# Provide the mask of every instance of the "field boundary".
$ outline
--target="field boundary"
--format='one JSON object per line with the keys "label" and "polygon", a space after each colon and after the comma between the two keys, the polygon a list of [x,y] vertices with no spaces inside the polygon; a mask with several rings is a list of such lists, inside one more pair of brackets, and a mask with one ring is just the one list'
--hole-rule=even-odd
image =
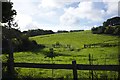
{"label": "field boundary", "polygon": [[[14,67],[18,67],[29,68],[37,68],[50,69],[73,69],[74,65],[73,67],[73,64],[46,64],[32,63],[14,63]],[[79,70],[104,70],[108,71],[106,70],[111,71],[119,71],[120,69],[119,70],[120,65],[94,65],[80,64],[76,64],[76,69]],[[2,63],[2,66],[7,66],[7,63]]]}
{"label": "field boundary", "polygon": [[[73,71],[73,76],[74,80],[78,80],[77,70],[98,70],[96,71],[100,70],[103,71],[101,70],[108,71],[118,71],[119,73],[120,69],[120,65],[94,65],[80,64],[76,64],[76,63],[75,59],[73,62],[72,60],[72,64],[46,64],[32,63],[14,63],[14,66],[12,67],[16,67],[29,68],[36,68],[51,69],[72,69]],[[2,66],[7,66],[10,64],[4,63],[2,63]]]}
{"label": "field boundary", "polygon": [[119,44],[111,43],[97,43],[95,44],[84,44],[84,48],[88,48],[97,47],[111,47],[120,46]]}

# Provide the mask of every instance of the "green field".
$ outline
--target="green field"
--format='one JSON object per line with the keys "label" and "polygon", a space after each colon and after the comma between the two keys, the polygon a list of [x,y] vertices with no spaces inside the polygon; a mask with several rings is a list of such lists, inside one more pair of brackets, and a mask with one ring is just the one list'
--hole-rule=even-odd
{"label": "green field", "polygon": [[[46,46],[45,47],[44,49],[39,49],[23,52],[15,52],[14,55],[14,61],[17,62],[35,63],[52,63],[52,59],[49,57],[48,56],[50,53],[49,49],[52,48],[53,48],[54,52],[54,56],[53,61],[54,64],[71,64],[73,60],[76,60],[77,64],[89,64],[88,55],[93,55],[93,60],[94,58],[93,64],[106,64],[104,65],[111,64],[118,64],[118,46],[112,47],[100,47],[88,48],[84,48],[84,44],[88,44],[103,43],[113,43],[117,44],[119,39],[118,38],[117,36],[113,36],[100,34],[92,34],[91,31],[82,31],[84,32],[80,32],[62,33],[49,35],[45,35],[41,36],[30,37],[31,40],[33,40],[37,41],[38,44],[42,44]],[[51,77],[58,78],[72,78],[72,70],[54,70],[52,76],[52,71],[47,69],[30,69],[20,68],[16,68],[16,72],[17,70],[19,74],[19,77],[29,77],[29,76],[37,78],[53,78]],[[81,78],[88,78],[88,71],[78,71],[78,77]],[[116,72],[112,72],[112,73],[108,71],[107,74],[108,74],[108,78],[115,78],[117,77],[117,73]],[[6,55],[3,55],[3,62],[6,62],[7,60]],[[101,71],[97,71],[95,72],[100,74],[98,75],[105,73],[106,72]],[[57,45],[57,47],[52,46],[54,45]],[[83,74],[85,75],[80,75]],[[101,76],[97,76],[99,77]]]}

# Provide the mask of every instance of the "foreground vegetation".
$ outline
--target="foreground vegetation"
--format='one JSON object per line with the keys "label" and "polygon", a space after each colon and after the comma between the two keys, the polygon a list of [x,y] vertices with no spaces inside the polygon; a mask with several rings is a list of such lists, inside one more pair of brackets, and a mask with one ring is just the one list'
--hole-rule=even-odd
{"label": "foreground vegetation", "polygon": [[[39,29],[36,33],[36,30],[32,30],[27,32],[22,32],[18,30],[11,28],[11,26],[18,27],[17,23],[15,21],[14,23],[14,18],[17,14],[16,10],[12,9],[14,3],[10,2],[3,2],[2,5],[2,23],[6,23],[6,25],[2,26],[3,30],[2,37],[2,44],[3,44],[2,48],[3,53],[12,53],[13,47],[14,49],[14,61],[17,62],[36,63],[42,63],[67,64],[71,64],[72,60],[76,60],[78,64],[89,64],[89,60],[88,55],[93,55],[93,64],[105,64],[103,65],[110,64],[118,64],[118,46],[116,45],[118,42],[118,37],[116,36],[104,35],[100,33],[102,33],[115,35],[119,35],[120,31],[120,26],[116,26],[116,25],[120,25],[120,18],[110,19],[105,22],[104,23],[102,27],[97,28],[93,28],[92,31],[96,34],[91,34],[91,32],[89,31],[79,32],[79,30],[71,31],[69,31],[74,33],[70,33],[67,31],[58,31],[58,33],[63,33],[61,34],[53,34],[51,33],[55,33],[50,30],[48,31],[41,30]],[[34,69],[16,68],[16,76],[19,78],[25,78],[29,79],[36,78],[57,78],[61,79],[65,78],[68,80],[70,80],[72,77],[73,79],[72,70],[56,70],[38,69]],[[102,80],[107,78],[112,78],[114,79],[118,77],[117,72],[104,71],[94,71],[94,78],[102,78]],[[115,44],[115,46],[108,46],[108,45],[103,47],[99,46],[90,48],[84,47],[84,44],[98,44],[98,43],[102,44],[107,43],[111,44]],[[90,78],[88,77],[92,75],[87,71],[78,71],[78,78]],[[8,54],[3,54],[2,56],[2,60],[3,62],[7,62],[8,56]],[[7,78],[6,71],[6,67],[3,67],[3,74],[2,72],[3,78]],[[53,35],[48,35],[32,37],[29,40],[28,36],[42,35],[44,34],[51,34]],[[50,53],[53,48],[53,54],[51,57]],[[37,45],[39,44],[44,44],[42,45]],[[112,23],[111,25],[111,21],[112,19]],[[100,34],[102,35],[97,35]]]}
{"label": "foreground vegetation", "polygon": [[[101,43],[118,43],[118,37],[116,36],[104,35],[92,34],[91,31],[83,31],[85,32],[80,32],[66,33],[56,34],[32,37],[29,39],[34,40],[39,44],[41,44],[45,45],[45,48],[43,49],[34,49],[30,51],[22,52],[15,52],[14,55],[14,61],[17,62],[37,63],[46,63],[65,64],[71,64],[73,59],[77,61],[77,64],[89,64],[89,59],[88,55],[90,54],[93,55],[93,64],[101,64],[105,65],[110,64],[118,64],[118,46],[112,47],[100,47],[88,48],[84,48],[84,44]],[[51,77],[58,78],[72,78],[72,70],[57,70],[53,70],[53,76],[51,70],[43,69],[30,69],[20,68],[16,68],[16,69],[18,72],[18,76],[21,77],[30,77],[30,76],[34,78],[53,78]],[[78,74],[79,78],[88,78],[89,76],[89,72],[87,71],[78,71]],[[107,74],[108,74],[108,78],[116,78],[117,76],[117,72],[112,72],[112,73],[108,71]],[[49,48],[53,48],[54,52],[53,62],[52,60],[53,59],[49,56],[50,52]],[[96,74],[99,73],[98,78],[100,78],[100,74],[101,75],[106,72],[100,71],[95,71]],[[6,62],[7,60],[6,56],[8,55],[6,54],[7,55],[3,55],[3,62]],[[85,74],[83,75],[80,74]],[[64,73],[62,72],[64,71]]]}

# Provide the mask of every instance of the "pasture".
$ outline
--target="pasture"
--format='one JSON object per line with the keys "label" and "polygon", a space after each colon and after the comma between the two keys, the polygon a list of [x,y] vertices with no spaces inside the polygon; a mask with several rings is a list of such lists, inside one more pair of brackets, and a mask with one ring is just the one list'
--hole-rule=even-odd
{"label": "pasture", "polygon": [[[118,61],[118,46],[102,47],[98,47],[84,48],[84,44],[95,44],[100,43],[104,44],[105,43],[114,44],[118,44],[119,40],[117,36],[113,36],[101,34],[92,34],[91,31],[84,31],[80,32],[77,32],[63,33],[47,35],[40,36],[30,37],[31,40],[33,40],[37,41],[38,44],[42,44],[46,46],[45,47],[44,49],[35,49],[30,51],[22,52],[15,52],[14,55],[14,62],[18,62],[35,63],[44,63],[63,64],[72,64],[70,63],[74,60],[76,60],[77,64],[89,64],[89,54],[93,56],[92,59],[93,64],[101,64],[105,65],[110,64],[119,64]],[[39,69],[34,69],[16,68],[17,73],[18,71],[18,76],[19,78],[26,77],[41,78],[65,78],[69,79],[73,77],[72,72],[72,70],[57,70]],[[101,76],[107,73],[107,78],[117,78],[117,72],[103,71],[94,71],[94,75],[98,77],[96,78],[101,78]],[[89,78],[89,71],[78,71],[78,78]],[[6,62],[7,60],[7,54],[4,54],[2,57],[3,62]],[[53,57],[52,59],[49,55],[50,53],[50,48],[53,48]]]}

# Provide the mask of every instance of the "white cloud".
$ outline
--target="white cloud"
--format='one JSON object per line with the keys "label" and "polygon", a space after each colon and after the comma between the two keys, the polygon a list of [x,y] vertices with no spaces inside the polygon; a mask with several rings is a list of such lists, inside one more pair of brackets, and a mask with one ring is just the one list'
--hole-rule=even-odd
{"label": "white cloud", "polygon": [[[106,4],[106,11],[101,9],[98,9],[92,6],[96,4],[94,4],[94,1],[96,2],[96,1],[100,2],[98,0],[84,0],[86,1],[79,0],[61,0],[63,1],[57,0],[23,0],[25,1],[17,0],[12,0],[13,3],[14,1],[14,7],[18,13],[17,17],[18,23],[21,29],[24,29],[22,30],[29,28],[27,29],[33,28],[37,28],[37,26],[42,26],[39,28],[47,29],[51,29],[55,30],[62,29],[73,29],[73,28],[77,29],[77,27],[71,27],[75,24],[76,24],[80,25],[81,23],[84,24],[81,20],[82,19],[88,20],[84,23],[90,25],[88,24],[90,21],[92,25],[92,22],[96,22],[103,21],[104,17],[109,15],[111,16],[115,16],[117,14],[118,4],[119,3],[115,2],[119,0],[109,0],[111,1],[105,0],[99,0]],[[79,4],[78,7],[74,8],[75,7],[70,7],[66,8],[66,4],[67,5],[71,6],[69,5],[72,3],[75,2],[80,2]],[[86,25],[82,28],[87,28],[88,30],[88,26]],[[50,25],[50,21],[51,23],[53,25]],[[69,27],[67,26],[70,25]],[[81,2],[79,1],[83,1]],[[64,15],[63,13],[64,11]],[[59,22],[60,20],[60,24]],[[43,21],[43,25],[42,23]],[[90,2],[87,2],[88,1]],[[53,27],[54,26],[56,27]]]}
{"label": "white cloud", "polygon": [[102,2],[119,2],[120,0],[102,0]]}
{"label": "white cloud", "polygon": [[[66,25],[56,24],[58,25],[52,24],[41,24],[35,21],[33,21],[33,22],[26,26],[24,30],[35,29],[39,29],[37,28],[47,30],[52,30],[56,32],[59,30],[68,30],[77,29],[77,27],[69,26],[66,27]],[[81,29],[82,29],[82,28],[81,27]]]}
{"label": "white cloud", "polygon": [[[65,9],[65,12],[60,18],[61,23],[65,23],[72,24],[79,22],[80,19],[86,19],[94,21],[99,21],[103,20],[103,17],[102,17],[104,14],[104,10],[95,9],[93,6],[93,2],[81,2],[77,8],[71,8],[71,7],[67,9]],[[87,8],[86,6],[87,4]]]}
{"label": "white cloud", "polygon": [[41,9],[41,7],[46,8],[59,8],[61,6],[56,6],[59,4],[57,3],[53,0],[42,0],[39,6]]}
{"label": "white cloud", "polygon": [[62,1],[56,0],[41,0],[39,5],[40,9],[41,7],[46,8],[53,9],[58,8],[62,8],[66,5],[71,4],[71,3],[81,1],[79,0],[74,1],[72,0],[66,0]]}
{"label": "white cloud", "polygon": [[61,24],[68,25],[77,24],[78,21],[79,23],[79,20],[75,14],[74,13],[75,9],[71,7],[69,9],[65,9],[65,13],[60,17],[60,20]]}
{"label": "white cloud", "polygon": [[114,15],[118,13],[118,2],[105,2],[104,0],[104,2],[106,5],[107,10],[106,14],[110,15]]}
{"label": "white cloud", "polygon": [[50,17],[52,19],[56,17],[57,16],[58,16],[56,12],[54,11],[50,11],[48,12],[44,12],[46,13],[40,12],[42,13],[36,13],[38,14],[37,17],[44,18],[44,19],[48,19],[49,21]]}
{"label": "white cloud", "polygon": [[[96,21],[100,21],[104,18],[102,17],[104,14],[104,10],[100,10],[93,7],[94,3],[95,2],[82,2],[80,3],[78,8],[76,8],[76,15],[77,15],[81,18],[85,18],[89,20]],[[87,4],[87,8],[86,6]]]}
{"label": "white cloud", "polygon": [[32,17],[31,17],[27,15],[21,14],[19,12],[19,15],[18,13],[15,19],[15,21],[19,24],[17,25],[21,28],[19,29],[25,29],[25,25],[26,26],[31,23],[32,23]]}
{"label": "white cloud", "polygon": [[89,20],[93,22],[97,22],[102,21],[105,19],[106,16],[108,19],[108,15],[110,18],[110,16],[112,17],[117,16],[118,12],[118,1],[120,0],[113,0],[107,1],[109,0],[103,0],[102,2],[106,5],[105,8],[106,6],[106,11],[103,9],[98,9],[93,6],[93,5],[97,5],[93,2],[95,1],[97,0],[92,0],[88,2],[84,1],[80,2],[77,8],[73,8],[69,7],[70,8],[65,9],[65,13],[60,17],[60,21],[63,25],[64,23],[67,24],[71,24],[69,25],[74,24],[76,24],[78,21],[80,25],[80,20],[83,19]]}
{"label": "white cloud", "polygon": [[94,25],[94,27],[97,27],[97,25]]}

